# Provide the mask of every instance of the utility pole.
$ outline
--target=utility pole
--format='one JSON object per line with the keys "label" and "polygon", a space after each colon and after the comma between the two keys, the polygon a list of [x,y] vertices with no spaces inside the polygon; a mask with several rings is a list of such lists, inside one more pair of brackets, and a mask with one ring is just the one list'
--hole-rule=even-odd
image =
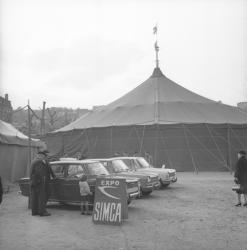
{"label": "utility pole", "polygon": [[40,133],[42,136],[45,132],[45,108],[46,102],[43,102],[42,115],[41,120]]}
{"label": "utility pole", "polygon": [[27,104],[28,110],[28,163],[27,174],[29,175],[30,168],[31,164],[31,121],[30,112],[30,108],[29,99],[28,102],[28,106]]}

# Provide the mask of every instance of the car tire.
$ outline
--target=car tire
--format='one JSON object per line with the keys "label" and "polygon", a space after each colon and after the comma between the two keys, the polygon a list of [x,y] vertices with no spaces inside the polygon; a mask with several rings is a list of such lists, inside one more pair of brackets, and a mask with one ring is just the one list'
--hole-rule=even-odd
{"label": "car tire", "polygon": [[169,186],[171,184],[162,184],[162,187],[165,188]]}
{"label": "car tire", "polygon": [[59,204],[62,205],[66,205],[68,203],[61,201],[59,201]]}
{"label": "car tire", "polygon": [[153,192],[151,191],[144,191],[146,192],[142,191],[142,196],[147,196],[151,194]]}

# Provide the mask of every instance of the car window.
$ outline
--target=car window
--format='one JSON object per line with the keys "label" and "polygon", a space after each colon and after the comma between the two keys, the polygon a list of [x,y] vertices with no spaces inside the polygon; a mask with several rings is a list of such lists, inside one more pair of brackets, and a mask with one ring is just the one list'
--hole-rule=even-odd
{"label": "car window", "polygon": [[64,177],[64,165],[60,164],[55,164],[53,165],[52,163],[51,167],[55,176],[58,178],[60,178]]}
{"label": "car window", "polygon": [[109,173],[105,167],[99,162],[94,162],[92,163],[88,163],[87,166],[88,170],[91,175],[109,175]]}
{"label": "car window", "polygon": [[85,172],[82,166],[83,165],[75,164],[70,164],[68,167],[68,177],[76,177],[80,178],[82,174],[86,173]]}
{"label": "car window", "polygon": [[116,173],[117,172],[122,172],[126,171],[125,172],[129,170],[127,165],[121,160],[115,160],[113,161],[112,162],[113,167]]}
{"label": "car window", "polygon": [[109,173],[114,173],[114,168],[113,170],[112,164],[111,164],[108,162],[102,162],[101,160],[102,165],[106,168]]}
{"label": "car window", "polygon": [[135,166],[132,160],[130,159],[123,159],[123,161],[127,166],[130,170],[135,170]]}
{"label": "car window", "polygon": [[149,168],[150,166],[148,162],[143,158],[139,157],[141,158],[137,158],[137,161],[141,169],[142,168]]}

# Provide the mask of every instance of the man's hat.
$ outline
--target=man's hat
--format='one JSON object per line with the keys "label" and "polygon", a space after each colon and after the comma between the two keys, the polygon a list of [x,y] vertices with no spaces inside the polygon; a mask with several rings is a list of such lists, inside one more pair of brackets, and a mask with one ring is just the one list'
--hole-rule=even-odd
{"label": "man's hat", "polygon": [[49,152],[48,150],[44,149],[43,150],[39,150],[38,153],[39,154],[47,155]]}
{"label": "man's hat", "polygon": [[242,155],[246,155],[246,151],[242,150],[238,152],[238,153]]}

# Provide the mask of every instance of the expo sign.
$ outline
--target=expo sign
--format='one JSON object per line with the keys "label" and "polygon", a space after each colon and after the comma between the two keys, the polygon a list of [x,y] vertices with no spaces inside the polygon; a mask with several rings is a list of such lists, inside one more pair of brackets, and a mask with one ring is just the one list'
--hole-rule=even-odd
{"label": "expo sign", "polygon": [[127,200],[126,187],[126,183],[125,179],[111,178],[97,178],[96,181],[95,197],[94,204],[94,209],[92,218],[95,223],[110,224],[120,224],[123,219],[127,218]]}

